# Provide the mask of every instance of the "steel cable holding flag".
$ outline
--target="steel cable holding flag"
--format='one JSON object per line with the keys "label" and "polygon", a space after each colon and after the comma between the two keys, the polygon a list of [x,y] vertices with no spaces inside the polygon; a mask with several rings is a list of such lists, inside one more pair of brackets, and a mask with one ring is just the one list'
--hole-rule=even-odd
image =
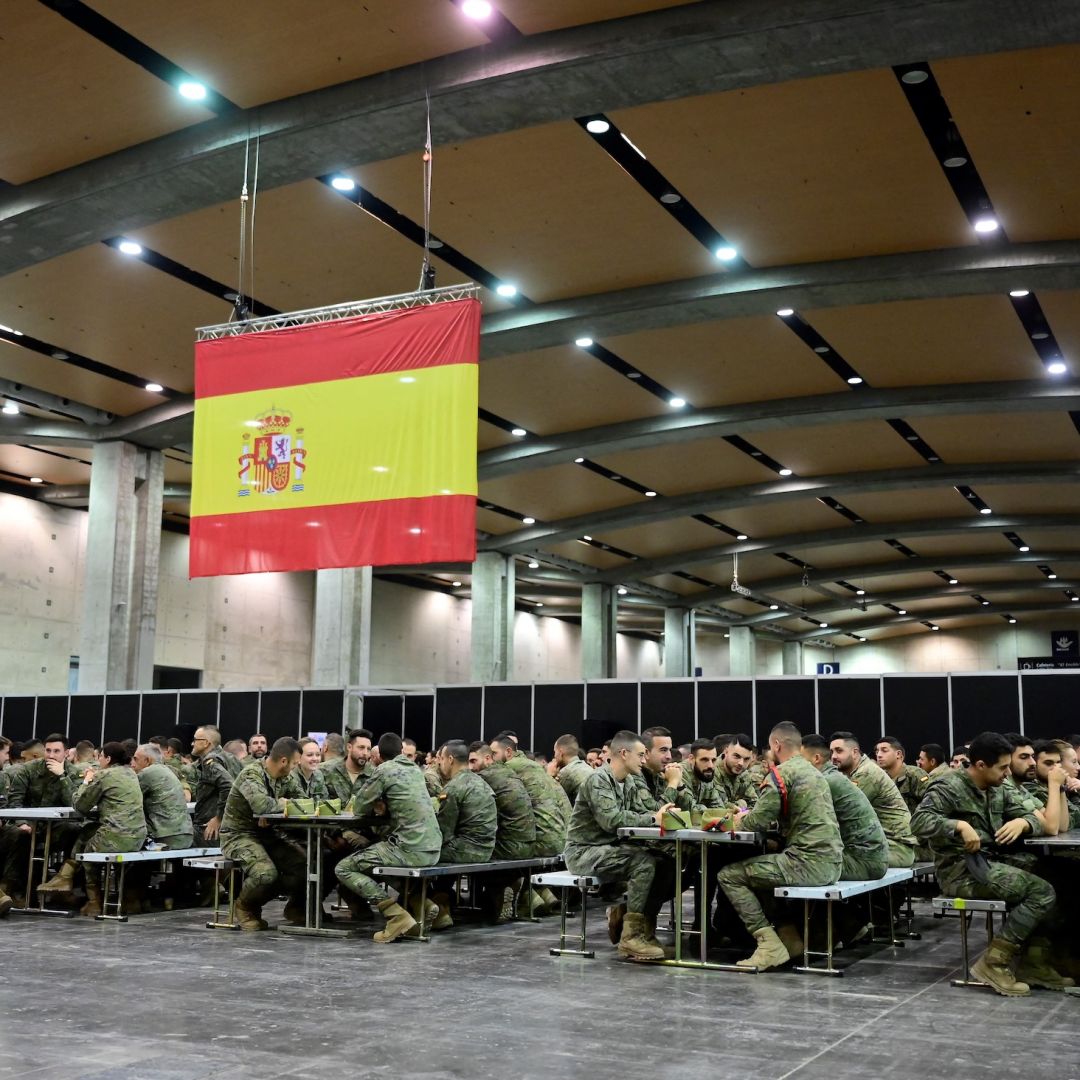
{"label": "steel cable holding flag", "polygon": [[201,329],[196,347],[196,398],[189,572],[191,577],[327,568],[471,561],[475,558],[476,453],[480,308],[476,286],[462,286]]}

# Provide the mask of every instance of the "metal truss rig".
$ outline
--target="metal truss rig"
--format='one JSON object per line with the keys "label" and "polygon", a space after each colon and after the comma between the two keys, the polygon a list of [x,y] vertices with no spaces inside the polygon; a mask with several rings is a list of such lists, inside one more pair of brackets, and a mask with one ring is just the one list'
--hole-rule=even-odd
{"label": "metal truss rig", "polygon": [[480,285],[469,283],[352,302],[196,328],[196,340],[200,342],[270,330],[327,323],[347,318],[385,313],[393,311],[432,305],[445,302],[479,298]]}

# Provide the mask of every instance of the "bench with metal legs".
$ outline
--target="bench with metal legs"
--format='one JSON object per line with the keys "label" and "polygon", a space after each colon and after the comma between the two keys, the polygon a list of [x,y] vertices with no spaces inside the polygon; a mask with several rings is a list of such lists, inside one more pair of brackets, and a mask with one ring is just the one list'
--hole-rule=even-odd
{"label": "bench with metal legs", "polygon": [[[595,957],[595,952],[587,947],[587,902],[589,891],[609,881],[593,875],[578,875],[566,870],[532,875],[532,884],[541,888],[553,888],[559,890],[560,900],[560,931],[559,946],[548,949],[551,956],[573,955],[591,959]],[[568,899],[572,888],[580,891],[580,917],[579,930],[576,936],[577,947],[569,947],[567,931]]]}
{"label": "bench with metal legs", "polygon": [[955,912],[959,915],[962,955],[962,978],[951,980],[951,986],[974,987],[988,987],[987,983],[971,978],[968,933],[968,927],[971,914],[985,911],[988,941],[994,937],[994,915],[999,914],[1004,917],[1007,910],[1006,902],[998,900],[985,900],[943,896],[932,899],[932,906],[938,918],[949,912]]}
{"label": "bench with metal legs", "polygon": [[[205,924],[206,928],[213,929],[240,930],[235,918],[236,890],[236,880],[242,869],[231,859],[223,857],[197,857],[183,860],[183,865],[198,870],[210,870],[214,871],[212,920]],[[221,883],[223,874],[227,876],[228,904],[225,920],[221,916]]]}

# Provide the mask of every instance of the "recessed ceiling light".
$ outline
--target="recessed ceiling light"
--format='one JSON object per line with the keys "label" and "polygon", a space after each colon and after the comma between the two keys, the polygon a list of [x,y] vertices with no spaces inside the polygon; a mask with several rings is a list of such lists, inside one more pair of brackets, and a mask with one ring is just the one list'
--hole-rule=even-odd
{"label": "recessed ceiling light", "polygon": [[847,382],[851,385],[859,385],[863,383],[863,378],[859,376],[852,376],[847,379]]}
{"label": "recessed ceiling light", "polygon": [[1001,226],[995,217],[984,217],[975,221],[973,226],[976,232],[984,234],[992,233]]}
{"label": "recessed ceiling light", "polygon": [[530,516],[522,517],[522,523],[527,526],[535,524],[535,518]]}
{"label": "recessed ceiling light", "polygon": [[729,633],[726,633],[723,635],[725,639],[731,638]]}
{"label": "recessed ceiling light", "polygon": [[624,587],[620,586],[617,590],[617,595],[623,596],[628,594],[628,590]]}
{"label": "recessed ceiling light", "polygon": [[187,80],[180,83],[177,88],[180,95],[188,100],[197,101],[204,100],[207,96],[207,89],[205,85],[197,81],[191,80]]}
{"label": "recessed ceiling light", "polygon": [[773,604],[769,605],[770,610],[779,610],[779,605],[777,604]]}
{"label": "recessed ceiling light", "polygon": [[989,606],[990,602],[987,600],[982,600],[980,603],[984,606]]}
{"label": "recessed ceiling light", "polygon": [[739,541],[744,541],[748,540],[748,535],[743,533],[739,533],[735,538]]}
{"label": "recessed ceiling light", "polygon": [[1031,335],[1032,340],[1045,340],[1049,338],[1049,334],[1045,332],[1036,332]]}
{"label": "recessed ceiling light", "polygon": [[434,237],[430,237],[426,244],[427,250],[437,250],[444,247],[444,243],[440,240]]}
{"label": "recessed ceiling light", "polygon": [[587,348],[593,345],[594,343],[592,338],[586,336],[575,339],[575,345],[581,348]]}
{"label": "recessed ceiling light", "polygon": [[472,19],[479,20],[484,20],[491,16],[492,10],[492,4],[486,0],[463,0],[461,7],[463,14]]}
{"label": "recessed ceiling light", "polygon": [[30,477],[30,483],[35,484],[41,484],[44,482],[42,478],[38,477]]}
{"label": "recessed ceiling light", "polygon": [[49,354],[55,359],[65,361],[69,359],[69,354],[62,350],[56,349]]}
{"label": "recessed ceiling light", "polygon": [[682,196],[675,192],[665,192],[659,197],[659,201],[666,205],[671,205],[676,204],[682,201]]}
{"label": "recessed ceiling light", "polygon": [[589,133],[596,134],[602,134],[608,132],[611,126],[608,121],[601,119],[593,119],[586,122],[586,129]]}
{"label": "recessed ceiling light", "polygon": [[988,515],[992,513],[992,509],[989,507],[982,507],[979,512],[983,515]]}
{"label": "recessed ceiling light", "polygon": [[3,413],[9,415],[17,415],[20,410],[18,404],[8,401],[3,404],[2,411]]}
{"label": "recessed ceiling light", "polygon": [[159,393],[163,391],[163,387],[161,384],[154,382],[149,382],[145,385],[145,389],[149,392]]}
{"label": "recessed ceiling light", "polygon": [[627,372],[627,377],[631,379],[640,379],[642,376],[640,372],[635,371]]}
{"label": "recessed ceiling light", "polygon": [[[0,324],[0,331],[10,333],[16,336],[24,336],[22,332],[15,329],[4,324]],[[64,359],[67,358],[65,354]]]}
{"label": "recessed ceiling light", "polygon": [[907,613],[906,609],[897,609],[897,614],[900,615],[906,615]]}
{"label": "recessed ceiling light", "polygon": [[947,582],[951,585],[957,585],[958,583],[958,579],[954,578],[949,578]]}
{"label": "recessed ceiling light", "polygon": [[1074,596],[1073,596],[1069,599],[1074,602],[1080,600],[1080,597]]}
{"label": "recessed ceiling light", "polygon": [[778,475],[786,477],[792,475],[793,471],[789,468],[782,468],[778,470]]}
{"label": "recessed ceiling light", "polygon": [[582,457],[577,457],[574,459],[574,463],[580,464],[584,462],[586,458]]}
{"label": "recessed ceiling light", "polygon": [[861,596],[865,595],[865,590],[859,589],[856,590],[856,595]]}
{"label": "recessed ceiling light", "polygon": [[672,397],[668,403],[671,408],[680,408],[685,407],[686,403],[685,399],[678,397]]}
{"label": "recessed ceiling light", "polygon": [[539,608],[544,606],[543,602],[536,602],[536,607]]}
{"label": "recessed ceiling light", "polygon": [[644,493],[646,497],[657,497],[657,492],[652,490],[648,490]]}
{"label": "recessed ceiling light", "polygon": [[511,434],[516,437],[523,437],[527,435],[526,429],[516,427],[512,429]]}
{"label": "recessed ceiling light", "polygon": [[1014,624],[1018,621],[1014,618],[1009,618],[1007,621],[1011,624]]}
{"label": "recessed ceiling light", "polygon": [[715,255],[718,260],[727,262],[732,261],[738,257],[738,251],[734,246],[728,245],[723,245],[716,250]]}
{"label": "recessed ceiling light", "polygon": [[500,297],[510,298],[515,296],[518,291],[516,286],[510,283],[506,283],[504,282],[497,285],[495,290]]}
{"label": "recessed ceiling light", "polygon": [[452,586],[456,588],[461,587],[462,583],[463,582],[459,581],[456,580],[452,582]]}
{"label": "recessed ceiling light", "polygon": [[121,240],[118,245],[118,250],[125,255],[136,256],[143,254],[143,247],[134,241],[126,240]]}
{"label": "recessed ceiling light", "polygon": [[586,542],[590,542],[594,539],[589,535],[583,535],[582,539]]}
{"label": "recessed ceiling light", "polygon": [[1022,545],[1017,549],[1021,552],[1029,552],[1031,548],[1027,545]]}
{"label": "recessed ceiling light", "polygon": [[823,622],[819,623],[819,628],[828,628],[829,624],[826,622]]}
{"label": "recessed ceiling light", "polygon": [[786,318],[792,316],[794,313],[794,309],[790,308],[781,308],[776,311],[777,315],[782,318]]}
{"label": "recessed ceiling light", "polygon": [[1010,291],[1009,296],[1015,298],[1021,298],[1026,297],[1031,294],[1028,289],[1016,289]]}
{"label": "recessed ceiling light", "polygon": [[334,176],[331,181],[331,186],[336,190],[344,192],[348,192],[354,190],[356,186],[355,181],[349,177],[345,176]]}
{"label": "recessed ceiling light", "polygon": [[904,83],[910,85],[918,85],[928,80],[929,74],[926,70],[920,69],[916,69],[905,72],[901,78]]}
{"label": "recessed ceiling light", "polygon": [[931,625],[930,629],[933,631],[939,631],[940,629],[941,628],[937,625]]}
{"label": "recessed ceiling light", "polygon": [[1056,573],[1051,573],[1047,575],[1048,579],[1054,580],[1058,579]]}
{"label": "recessed ceiling light", "polygon": [[967,164],[967,158],[960,156],[953,156],[943,160],[943,165],[948,168],[956,168],[961,167]]}
{"label": "recessed ceiling light", "polygon": [[1052,375],[1061,375],[1067,373],[1067,367],[1065,363],[1061,361],[1054,361],[1047,365],[1047,372]]}
{"label": "recessed ceiling light", "polygon": [[538,569],[540,564],[535,560],[531,560],[528,564],[528,568],[533,569]]}

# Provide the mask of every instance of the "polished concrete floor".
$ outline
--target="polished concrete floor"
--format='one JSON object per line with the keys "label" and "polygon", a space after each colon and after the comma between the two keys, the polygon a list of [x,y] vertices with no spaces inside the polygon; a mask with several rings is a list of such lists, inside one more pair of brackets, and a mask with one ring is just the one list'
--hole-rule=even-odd
{"label": "polished concrete floor", "polygon": [[754,1077],[764,1080],[890,1077],[961,1080],[1016,1076],[1080,1079],[1080,999],[1038,990],[1028,999],[1004,999],[987,991],[949,987],[960,961],[957,925],[922,919],[923,939],[896,950],[876,946],[841,959],[859,958],[841,979],[780,972],[754,976],[638,965],[615,958],[599,908],[593,927],[597,959],[549,956],[558,920],[493,928],[459,927],[427,945],[405,942],[379,947],[367,939],[321,940],[204,930],[205,912],[183,911],[135,917],[126,925],[13,916],[0,925],[0,1078],[131,1080],[406,1078],[562,1078],[680,1080]]}

